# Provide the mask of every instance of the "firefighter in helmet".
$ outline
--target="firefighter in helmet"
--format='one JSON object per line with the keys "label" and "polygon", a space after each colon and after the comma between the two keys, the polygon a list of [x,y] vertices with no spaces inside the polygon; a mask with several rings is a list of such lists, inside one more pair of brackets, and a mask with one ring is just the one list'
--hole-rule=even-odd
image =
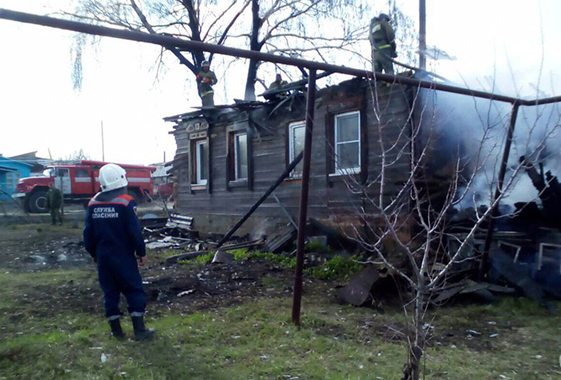
{"label": "firefighter in helmet", "polygon": [[395,38],[395,33],[392,27],[389,23],[390,19],[387,14],[381,13],[378,17],[374,17],[371,21],[370,28],[370,40],[372,51],[373,72],[384,72],[387,74],[394,74],[393,64],[391,58],[397,58]]}
{"label": "firefighter in helmet", "polygon": [[284,86],[288,84],[288,82],[284,80],[283,79],[281,74],[279,73],[277,73],[275,79],[275,81],[270,84],[268,88],[268,90],[274,90]]}
{"label": "firefighter in helmet", "polygon": [[212,86],[217,83],[217,78],[214,72],[210,70],[210,65],[208,61],[204,60],[201,64],[201,71],[197,75],[197,79],[199,95],[201,98],[203,107],[210,107],[214,106],[214,91]]}
{"label": "firefighter in helmet", "polygon": [[125,170],[116,164],[106,164],[99,170],[99,179],[102,191],[93,197],[88,206],[83,233],[85,248],[97,264],[100,285],[103,291],[105,311],[114,337],[122,339],[124,336],[119,319],[122,315],[119,306],[120,294],[124,295],[127,301],[127,305],[133,324],[134,332],[136,340],[143,340],[149,338],[154,334],[156,330],[146,328],[144,324],[144,316],[146,305],[146,295],[137,263],[137,258],[141,266],[146,265],[146,252],[140,224],[136,214],[136,203],[133,198],[127,194],[127,187],[128,183]]}

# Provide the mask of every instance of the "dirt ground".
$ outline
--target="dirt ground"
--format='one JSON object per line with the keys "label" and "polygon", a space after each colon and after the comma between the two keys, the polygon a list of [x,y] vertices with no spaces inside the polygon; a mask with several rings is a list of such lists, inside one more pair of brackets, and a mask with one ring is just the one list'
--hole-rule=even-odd
{"label": "dirt ground", "polygon": [[[155,315],[171,310],[188,312],[230,306],[259,297],[280,297],[290,295],[292,290],[293,272],[271,263],[250,259],[230,264],[203,265],[192,263],[167,266],[164,259],[170,254],[165,250],[148,251],[148,264],[141,269],[150,308]],[[29,273],[73,269],[83,269],[90,277],[95,278],[95,266],[83,246],[80,228],[74,228],[70,225],[56,226],[46,224],[4,225],[0,226],[0,272]],[[72,280],[65,284],[46,285],[37,291],[37,295],[30,291],[26,296],[28,300],[41,299],[47,294],[53,307],[57,305],[92,311],[101,312],[101,300],[102,294],[97,285],[89,279],[86,283]],[[308,291],[332,293],[331,288],[325,281],[316,282],[308,281],[307,285]]]}
{"label": "dirt ground", "polygon": [[[68,223],[62,226],[35,224],[0,224],[0,275],[18,283],[9,285],[15,290],[7,291],[2,309],[4,318],[0,334],[10,338],[12,345],[24,344],[17,337],[25,333],[20,326],[47,331],[83,331],[88,328],[71,319],[74,314],[103,325],[103,297],[98,285],[95,265],[83,248],[81,227]],[[191,316],[190,322],[196,324],[203,315],[213,315],[209,322],[232,314],[231,324],[243,321],[257,325],[276,320],[271,316],[260,317],[268,310],[253,311],[256,316],[237,316],[237,310],[253,310],[261,305],[282,305],[282,313],[288,312],[292,293],[293,269],[253,258],[228,264],[205,265],[192,262],[167,266],[164,259],[179,252],[165,250],[149,251],[148,265],[141,269],[148,297],[148,314],[150,320],[164,325],[178,316]],[[535,363],[523,364],[522,373],[540,372],[548,375],[543,379],[553,379],[558,373],[550,351],[559,346],[557,317],[551,317],[540,307],[524,301],[508,301],[497,307],[458,304],[441,308],[432,313],[425,328],[429,333],[429,358],[434,363],[452,363],[466,355],[476,361],[486,357],[484,364],[490,368],[496,359],[507,370],[510,362],[529,355]],[[389,302],[372,308],[355,308],[338,304],[334,289],[341,281],[326,281],[305,275],[305,303],[307,308],[315,308],[313,314],[307,309],[304,314],[309,331],[301,334],[314,334],[314,339],[361,345],[377,344],[389,350],[401,353],[406,342],[407,320],[402,311]],[[288,333],[286,322],[282,316],[275,333]],[[447,370],[435,369],[436,378],[449,378]],[[201,327],[201,331],[208,331],[207,340],[216,336],[212,328]],[[60,315],[70,319],[63,326],[53,315]],[[259,362],[258,366],[268,374],[273,368]],[[265,336],[251,342],[255,347],[264,343]],[[175,336],[173,330],[166,330],[163,340]],[[30,370],[39,373],[32,360],[28,358]],[[278,355],[289,364],[294,363],[293,358]],[[519,379],[535,378],[521,375],[504,378]],[[223,358],[229,363],[234,353],[230,353]],[[380,358],[374,352],[371,366]],[[6,355],[12,355],[14,349],[8,347]],[[459,350],[463,353],[455,356],[451,350]],[[15,373],[19,373],[16,366],[8,366]],[[541,363],[539,358],[548,357],[548,362]],[[335,358],[338,352],[335,348],[331,353]],[[125,364],[128,353],[120,359]],[[221,326],[218,331],[228,334]],[[301,345],[308,341],[302,336]],[[247,325],[248,335],[253,328]],[[325,375],[309,376],[315,379]],[[241,375],[232,378],[249,378]]]}
{"label": "dirt ground", "polygon": [[[213,310],[249,302],[258,298],[292,297],[293,271],[268,262],[252,259],[226,264],[201,265],[196,263],[165,265],[165,259],[170,253],[164,249],[148,252],[149,260],[147,266],[141,269],[149,304],[149,313],[156,316],[171,312],[187,313],[196,311]],[[25,301],[44,305],[43,311],[48,314],[48,309],[57,310],[64,308],[102,314],[102,294],[96,281],[95,266],[83,246],[80,228],[52,226],[48,224],[1,226],[0,231],[0,273],[6,271],[18,273],[37,273],[75,268],[83,270],[82,278],[61,283],[49,284],[26,291]],[[497,327],[496,323],[479,325],[478,330],[452,326],[429,334],[429,345],[450,346],[460,342],[477,351],[484,351],[490,349],[490,340],[479,338],[491,336],[498,329],[513,329],[509,321]],[[364,324],[375,331],[376,335],[388,341],[401,342],[405,339],[406,326],[402,323],[387,324],[383,322],[365,320]],[[324,297],[332,302],[338,302],[333,288],[339,283],[307,278],[305,285],[306,294]]]}

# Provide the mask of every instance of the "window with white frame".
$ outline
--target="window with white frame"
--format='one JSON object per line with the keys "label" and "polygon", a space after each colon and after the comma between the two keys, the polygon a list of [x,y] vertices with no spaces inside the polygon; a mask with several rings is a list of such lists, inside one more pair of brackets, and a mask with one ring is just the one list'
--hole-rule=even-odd
{"label": "window with white frame", "polygon": [[208,146],[206,140],[194,140],[193,168],[194,174],[193,178],[194,180],[194,184],[201,185],[206,185],[208,180]]}
{"label": "window with white frame", "polygon": [[360,113],[357,111],[336,115],[335,118],[334,135],[335,165],[335,173],[338,174],[360,173]]}
{"label": "window with white frame", "polygon": [[[305,131],[305,124],[302,120],[302,122],[291,123],[289,126],[289,163],[293,161],[304,149]],[[293,178],[302,176],[303,161],[299,161],[301,162],[296,166],[291,174]]]}
{"label": "window with white frame", "polygon": [[247,180],[248,176],[248,160],[247,137],[247,133],[237,133],[232,135],[233,139],[233,168],[234,180]]}

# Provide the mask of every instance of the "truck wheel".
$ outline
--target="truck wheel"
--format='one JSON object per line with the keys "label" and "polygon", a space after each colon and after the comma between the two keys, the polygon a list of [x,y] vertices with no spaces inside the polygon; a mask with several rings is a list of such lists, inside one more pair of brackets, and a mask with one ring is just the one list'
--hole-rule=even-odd
{"label": "truck wheel", "polygon": [[26,213],[30,213],[31,212],[29,204],[29,200],[27,196],[23,201],[22,204],[23,208]]}
{"label": "truck wheel", "polygon": [[29,209],[31,213],[45,213],[48,211],[46,205],[46,191],[44,190],[39,190],[35,192],[29,197]]}

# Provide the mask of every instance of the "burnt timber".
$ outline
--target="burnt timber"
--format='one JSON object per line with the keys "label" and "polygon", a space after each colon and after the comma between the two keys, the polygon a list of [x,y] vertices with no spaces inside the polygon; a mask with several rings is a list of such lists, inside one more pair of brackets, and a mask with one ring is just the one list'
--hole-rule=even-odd
{"label": "burnt timber", "polygon": [[[289,125],[296,122],[305,122],[306,99],[304,94],[293,94],[292,98],[282,101],[240,103],[229,106],[220,106],[165,118],[174,124],[173,134],[176,140],[177,150],[174,160],[175,196],[178,212],[195,216],[195,228],[206,233],[226,233],[254,204],[290,163]],[[390,169],[391,182],[387,184],[385,196],[391,197],[399,191],[399,184],[405,181],[409,172],[412,98],[410,87],[396,84],[392,86],[375,86],[373,82],[361,79],[355,79],[317,91],[314,120],[315,128],[312,146],[309,205],[309,216],[329,227],[344,232],[351,232],[352,226],[360,227],[362,221],[359,216],[364,210],[370,223],[378,218],[373,210],[365,210],[361,192],[352,190],[376,178],[380,172],[380,138],[388,145],[395,144],[396,148],[387,159],[398,161]],[[351,113],[359,114],[360,152],[360,169],[353,173],[337,174],[334,165],[334,120],[336,116]],[[289,222],[284,211],[273,198],[266,200],[240,229],[237,234],[251,233],[255,237],[260,237]],[[234,152],[228,135],[242,131],[247,134],[247,179],[235,181],[229,167]],[[298,214],[301,180],[296,176],[284,180],[275,193],[285,210],[294,216]],[[209,148],[205,154],[209,164],[206,185],[196,184],[193,162],[195,153],[193,141],[205,140]],[[377,187],[373,186],[367,196],[378,197]]]}

